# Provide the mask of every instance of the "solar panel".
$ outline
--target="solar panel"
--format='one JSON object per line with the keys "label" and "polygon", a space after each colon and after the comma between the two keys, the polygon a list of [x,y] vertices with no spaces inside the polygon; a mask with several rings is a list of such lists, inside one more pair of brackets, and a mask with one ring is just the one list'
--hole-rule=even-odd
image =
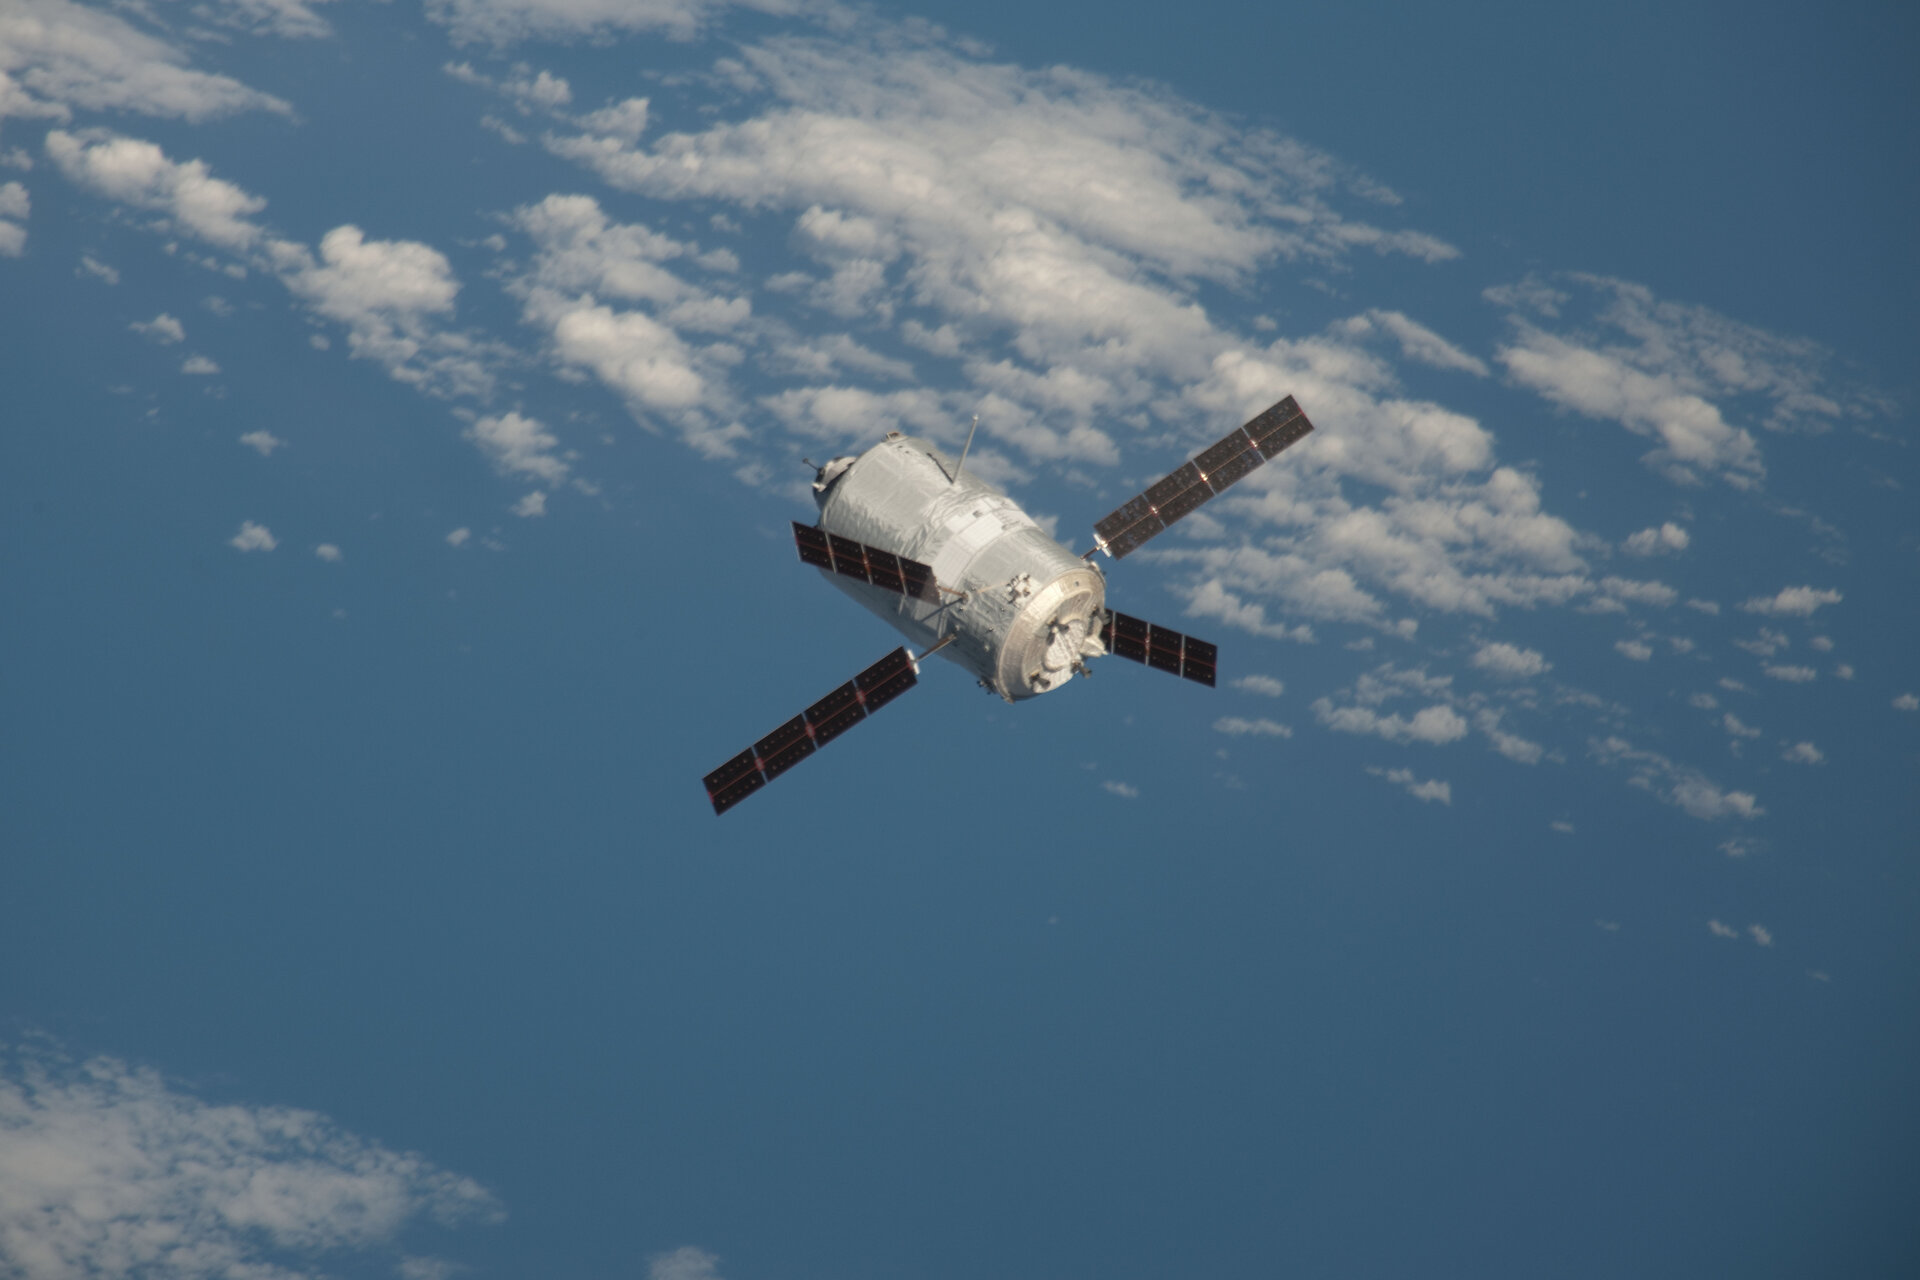
{"label": "solar panel", "polygon": [[1122,558],[1310,432],[1314,428],[1290,395],[1097,522],[1094,529],[1099,544],[1115,559]]}
{"label": "solar panel", "polygon": [[709,796],[717,815],[723,813],[744,798],[766,785],[766,778],[755,768],[735,782],[719,788],[709,787]]}
{"label": "solar panel", "polygon": [[816,745],[823,746],[849,729],[865,717],[866,711],[860,702],[854,701],[830,715],[815,719],[810,715],[809,722],[813,729]]}
{"label": "solar panel", "polygon": [[1175,675],[1180,675],[1184,636],[1180,633],[1152,624],[1147,664]]}
{"label": "solar panel", "polygon": [[753,749],[747,749],[705,777],[704,782],[707,788],[711,792],[730,785],[749,773],[758,774]]}
{"label": "solar panel", "polygon": [[1187,635],[1184,639],[1183,665],[1180,674],[1185,678],[1213,688],[1216,684],[1215,678],[1217,654],[1217,646]]}
{"label": "solar panel", "polygon": [[867,582],[869,578],[864,544],[835,534],[828,534],[833,555],[835,572]]}
{"label": "solar panel", "polygon": [[1217,647],[1211,643],[1109,609],[1101,630],[1101,638],[1108,650],[1117,655],[1214,688],[1216,681]]}
{"label": "solar panel", "polygon": [[901,557],[899,561],[904,584],[904,593],[930,603],[938,603],[939,596],[933,573],[930,567],[922,563]]}
{"label": "solar panel", "polygon": [[1134,661],[1144,663],[1147,658],[1147,641],[1149,624],[1128,615],[1110,611],[1103,638],[1111,652]]}
{"label": "solar panel", "polygon": [[800,762],[918,682],[913,659],[902,646],[755,743],[704,777],[703,782],[716,814],[720,814]]}
{"label": "solar panel", "polygon": [[893,651],[855,677],[854,683],[863,690],[906,669],[911,669],[912,662],[903,646]]}
{"label": "solar panel", "polygon": [[931,603],[939,603],[939,591],[932,569],[923,563],[816,528],[793,522],[796,547],[803,562]]}
{"label": "solar panel", "polygon": [[826,535],[819,529],[793,522],[795,538],[800,558],[803,562],[831,571],[833,564],[830,548]]}
{"label": "solar panel", "polygon": [[875,548],[869,547],[865,550],[872,584],[900,594],[905,594],[905,582],[901,572],[899,558],[891,553]]}
{"label": "solar panel", "polygon": [[763,773],[769,781],[811,754],[816,748],[804,716],[797,716],[755,744],[753,749]]}
{"label": "solar panel", "polygon": [[1314,429],[1312,423],[1302,414],[1256,439],[1256,447],[1265,458],[1270,459],[1289,446],[1297,442]]}

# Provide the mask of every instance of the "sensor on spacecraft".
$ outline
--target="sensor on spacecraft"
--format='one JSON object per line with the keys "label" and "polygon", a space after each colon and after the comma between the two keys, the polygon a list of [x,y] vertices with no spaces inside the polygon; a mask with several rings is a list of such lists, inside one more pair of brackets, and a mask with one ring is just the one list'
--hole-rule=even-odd
{"label": "sensor on spacecraft", "polygon": [[925,649],[918,657],[903,645],[706,776],[705,788],[716,813],[722,813],[917,683],[919,660],[937,653],[975,673],[982,685],[1010,702],[1050,692],[1087,669],[1088,660],[1112,653],[1212,687],[1216,669],[1215,645],[1106,608],[1104,575],[1092,562],[1097,550],[1119,560],[1314,429],[1290,395],[1096,523],[1094,549],[1079,557],[1051,537],[1005,493],[961,468],[928,442],[894,432],[858,457],[839,457],[818,468],[812,487],[821,516],[816,527],[793,524],[799,559],[822,570],[836,586]]}

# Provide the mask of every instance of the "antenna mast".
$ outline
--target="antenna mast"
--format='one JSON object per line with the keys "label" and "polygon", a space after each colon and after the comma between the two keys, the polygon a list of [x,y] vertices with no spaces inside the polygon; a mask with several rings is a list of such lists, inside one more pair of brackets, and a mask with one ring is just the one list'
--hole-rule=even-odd
{"label": "antenna mast", "polygon": [[979,415],[975,414],[973,418],[969,433],[962,454],[958,463],[951,483],[956,483],[964,467],[965,458],[970,450],[971,443],[978,426]]}

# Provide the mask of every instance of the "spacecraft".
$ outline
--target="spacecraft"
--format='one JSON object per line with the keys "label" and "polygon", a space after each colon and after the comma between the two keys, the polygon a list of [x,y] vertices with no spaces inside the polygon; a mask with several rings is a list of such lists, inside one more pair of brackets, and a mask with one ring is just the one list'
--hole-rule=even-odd
{"label": "spacecraft", "polygon": [[1097,553],[1119,560],[1313,430],[1312,424],[1289,395],[1108,515],[1094,526],[1094,548],[1079,556],[1052,538],[1005,493],[963,467],[926,441],[894,432],[859,456],[836,457],[818,468],[812,487],[820,518],[815,526],[792,525],[799,559],[922,648],[896,649],[710,773],[703,781],[716,814],[723,813],[917,684],[920,662],[936,654],[970,671],[984,688],[1012,702],[1048,693],[1088,670],[1087,662],[1110,653],[1213,688],[1216,682],[1216,645],[1107,608]]}

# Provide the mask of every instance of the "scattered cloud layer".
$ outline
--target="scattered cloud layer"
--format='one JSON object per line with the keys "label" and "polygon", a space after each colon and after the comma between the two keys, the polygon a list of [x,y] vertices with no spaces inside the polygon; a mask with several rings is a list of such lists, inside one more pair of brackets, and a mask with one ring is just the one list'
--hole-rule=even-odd
{"label": "scattered cloud layer", "polygon": [[233,538],[229,539],[229,545],[242,552],[271,551],[278,546],[277,540],[266,526],[252,521],[244,521]]}
{"label": "scattered cloud layer", "polygon": [[693,1246],[684,1246],[670,1252],[656,1255],[649,1259],[648,1280],[722,1280],[718,1268],[719,1259],[716,1255]]}
{"label": "scattered cloud layer", "polygon": [[1530,679],[1541,675],[1551,669],[1551,664],[1537,651],[1502,642],[1492,642],[1481,645],[1475,652],[1471,661],[1475,668],[1505,679]]}
{"label": "scattered cloud layer", "polygon": [[1754,819],[1766,813],[1752,793],[1721,789],[1696,770],[1677,764],[1662,753],[1636,748],[1624,738],[1612,736],[1589,743],[1592,756],[1604,765],[1627,769],[1630,785],[1644,789],[1694,817],[1707,820],[1731,817]]}
{"label": "scattered cloud layer", "polygon": [[1843,597],[1839,591],[1830,589],[1818,589],[1808,586],[1782,588],[1775,596],[1750,598],[1740,606],[1746,612],[1770,616],[1808,617],[1815,613],[1820,607],[1839,603]]}
{"label": "scattered cloud layer", "polygon": [[1690,545],[1690,536],[1685,528],[1672,522],[1666,522],[1659,526],[1646,528],[1628,537],[1622,544],[1625,551],[1635,556],[1650,556],[1684,551]]}
{"label": "scattered cloud layer", "polygon": [[121,15],[60,0],[12,0],[0,13],[0,123],[8,116],[67,122],[77,110],[127,112],[194,123],[247,111],[292,112],[285,101],[256,91],[229,77],[193,70],[182,47],[139,29]]}
{"label": "scattered cloud layer", "polygon": [[1388,769],[1369,767],[1367,772],[1400,787],[1413,797],[1425,802],[1435,802],[1451,806],[1451,787],[1449,782],[1435,779],[1418,780],[1412,771],[1404,768]]}
{"label": "scattered cloud layer", "polygon": [[337,1128],[316,1113],[275,1107],[212,1104],[177,1089],[152,1072],[106,1057],[76,1063],[39,1042],[0,1049],[0,1255],[15,1274],[47,1280],[134,1274],[165,1280],[217,1276],[296,1280],[357,1256],[405,1260],[397,1245],[405,1229],[421,1220],[447,1225],[498,1220],[501,1210],[487,1190],[412,1153],[397,1153]]}
{"label": "scattered cloud layer", "polygon": [[1263,736],[1289,738],[1294,735],[1291,727],[1267,718],[1222,717],[1214,722],[1215,731],[1232,736]]}
{"label": "scattered cloud layer", "polygon": [[1753,431],[1823,431],[1842,423],[1883,418],[1886,407],[1870,393],[1839,390],[1829,380],[1830,353],[1813,342],[1774,335],[1703,308],[1660,299],[1644,286],[1616,279],[1576,274],[1536,277],[1486,291],[1488,299],[1506,310],[1512,335],[1495,355],[1514,383],[1537,392],[1552,404],[1590,418],[1611,421],[1657,444],[1643,460],[1676,483],[1695,484],[1712,477],[1741,488],[1756,488],[1766,477],[1762,453]]}

